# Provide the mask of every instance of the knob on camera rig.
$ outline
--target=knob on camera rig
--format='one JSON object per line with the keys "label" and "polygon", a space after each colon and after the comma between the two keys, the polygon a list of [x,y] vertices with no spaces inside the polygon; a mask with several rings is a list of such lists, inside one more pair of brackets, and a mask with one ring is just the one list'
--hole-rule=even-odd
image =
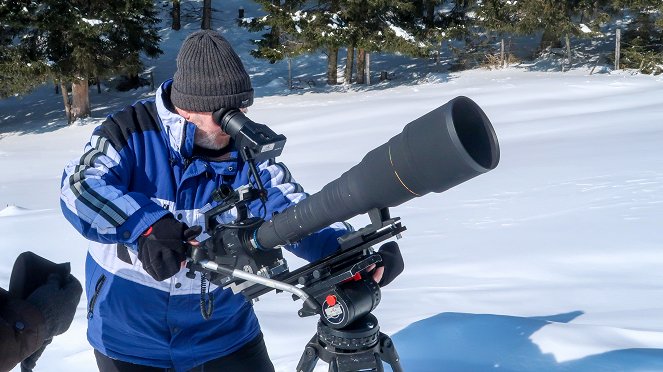
{"label": "knob on camera rig", "polygon": [[[256,162],[279,156],[285,143],[285,137],[277,135],[266,126],[252,122],[238,110],[220,110],[214,113],[215,120],[232,138],[244,161],[248,163],[255,183],[233,190],[223,186],[215,193],[213,202],[205,210],[205,230],[211,237],[197,246],[192,246],[187,265],[191,274],[198,270],[214,284],[229,288],[251,300],[273,290],[292,292],[293,298],[303,300],[300,317],[319,315],[318,330],[306,346],[296,370],[311,372],[319,358],[326,361],[330,371],[383,371],[382,361],[389,363],[394,371],[402,371],[397,353],[390,338],[379,331],[377,319],[371,313],[380,302],[381,296],[379,286],[371,280],[362,277],[362,272],[382,260],[372,247],[391,238],[398,238],[405,229],[397,218],[392,218],[387,209],[432,192],[441,192],[495,168],[499,161],[499,148],[496,135],[489,120],[476,103],[465,97],[457,97],[405,126],[402,132],[368,153],[359,163],[309,197],[273,216],[249,216],[247,204],[258,199],[264,200],[266,194],[257,172]],[[363,213],[369,213],[371,224],[355,232],[351,232],[339,238],[339,250],[330,256],[290,272],[279,247],[295,242],[335,222],[342,221]],[[236,210],[237,217],[230,223],[221,222],[220,216],[231,209]],[[212,310],[200,304],[204,316]]]}

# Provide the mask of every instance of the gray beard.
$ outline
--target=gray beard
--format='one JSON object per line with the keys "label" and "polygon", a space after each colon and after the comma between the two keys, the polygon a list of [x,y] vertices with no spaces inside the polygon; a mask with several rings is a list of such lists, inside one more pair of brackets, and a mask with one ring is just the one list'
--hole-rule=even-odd
{"label": "gray beard", "polygon": [[224,147],[216,143],[215,142],[215,136],[210,135],[206,135],[201,132],[196,132],[194,139],[194,143],[198,146],[202,148],[213,150],[219,150]]}

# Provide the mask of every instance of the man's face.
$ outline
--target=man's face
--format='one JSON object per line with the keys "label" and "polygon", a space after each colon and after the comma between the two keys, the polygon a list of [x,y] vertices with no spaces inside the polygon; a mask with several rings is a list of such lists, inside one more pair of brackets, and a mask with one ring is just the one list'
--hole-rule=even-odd
{"label": "man's face", "polygon": [[[227,146],[230,141],[230,136],[223,131],[220,126],[214,122],[211,112],[194,112],[181,109],[176,107],[176,111],[187,120],[195,125],[196,129],[194,138],[194,142],[197,146],[208,149],[219,150]],[[240,111],[244,113],[248,112],[248,108],[241,108]]]}
{"label": "man's face", "polygon": [[194,142],[197,146],[208,149],[217,150],[224,148],[229,144],[230,136],[223,131],[220,126],[215,123],[212,117],[212,113],[197,113],[189,113],[187,120],[193,123],[197,127],[195,133]]}

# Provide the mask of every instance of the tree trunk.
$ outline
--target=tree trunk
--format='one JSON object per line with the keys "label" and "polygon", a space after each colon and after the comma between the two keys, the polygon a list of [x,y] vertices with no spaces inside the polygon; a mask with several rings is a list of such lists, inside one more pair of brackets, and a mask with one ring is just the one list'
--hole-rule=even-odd
{"label": "tree trunk", "polygon": [[[328,85],[334,85],[338,84],[338,58],[339,46],[329,46],[328,49],[327,82]],[[331,0],[330,5],[330,11],[333,13],[337,12],[339,8],[339,4],[340,0]]]}
{"label": "tree trunk", "polygon": [[353,83],[352,82],[353,67],[354,61],[354,45],[352,45],[347,47],[347,51],[346,64],[344,78],[344,83],[349,84]]}
{"label": "tree trunk", "polygon": [[175,30],[180,30],[181,26],[181,7],[180,0],[173,0],[172,5],[172,29]]}
{"label": "tree trunk", "polygon": [[91,112],[90,108],[89,95],[89,90],[88,83],[87,79],[83,80],[79,80],[75,81],[72,85],[72,99],[71,116],[73,121],[79,118],[84,118],[90,116]]}
{"label": "tree trunk", "polygon": [[[275,50],[278,50],[281,43],[281,36],[280,27],[277,25],[273,25],[269,33],[268,43],[268,47]],[[272,0],[272,5],[278,8],[282,5],[280,0]],[[274,59],[270,59],[270,63],[274,63],[278,60]]]}
{"label": "tree trunk", "polygon": [[425,1],[423,0],[416,0],[414,1],[415,13],[415,18],[419,18],[419,17],[423,16],[424,12],[425,4],[424,5]]}
{"label": "tree trunk", "polygon": [[129,74],[128,79],[128,84],[131,89],[136,89],[140,87],[141,85],[141,83],[139,75],[136,73],[132,74]]}
{"label": "tree trunk", "polygon": [[60,90],[62,94],[63,102],[64,103],[65,115],[67,119],[68,124],[72,123],[71,107],[71,103],[69,97],[69,93],[68,88],[66,83],[62,82],[60,82]]}
{"label": "tree trunk", "polygon": [[427,0],[426,3],[426,12],[425,19],[428,24],[433,24],[435,17],[435,2],[432,0]]}
{"label": "tree trunk", "polygon": [[211,29],[211,0],[203,0],[203,5],[202,20],[201,29],[206,30],[207,30]]}
{"label": "tree trunk", "polygon": [[327,78],[327,85],[334,85],[338,84],[337,70],[338,60],[338,53],[339,47],[329,47],[328,50]]}
{"label": "tree trunk", "polygon": [[[285,0],[283,4],[283,8],[288,11],[292,11],[296,9],[297,3],[300,1],[296,0]],[[280,5],[280,1],[278,3],[279,7]],[[273,2],[276,3],[276,1]]]}
{"label": "tree trunk", "polygon": [[357,84],[365,84],[365,70],[366,66],[365,61],[365,57],[366,53],[364,48],[359,48],[357,54],[357,71],[356,80]]}

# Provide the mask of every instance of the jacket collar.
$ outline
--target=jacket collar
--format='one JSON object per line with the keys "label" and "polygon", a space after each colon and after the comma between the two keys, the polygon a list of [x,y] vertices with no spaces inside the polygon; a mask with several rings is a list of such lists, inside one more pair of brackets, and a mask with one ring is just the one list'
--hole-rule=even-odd
{"label": "jacket collar", "polygon": [[170,100],[170,93],[172,82],[171,78],[162,84],[158,89],[156,93],[155,100],[158,115],[165,130],[165,134],[169,143],[171,148],[180,153],[183,158],[190,158],[193,153],[195,125],[189,122],[183,117],[176,113],[175,109]]}
{"label": "jacket collar", "polygon": [[[155,101],[158,115],[164,128],[164,135],[171,147],[175,152],[179,153],[182,159],[191,159],[194,155],[194,138],[196,126],[177,113],[170,99],[170,91],[172,84],[172,78],[162,84],[157,91],[155,97]],[[234,174],[238,171],[237,166],[239,155],[231,140],[231,147],[223,160],[210,163],[217,172],[223,174]]]}

